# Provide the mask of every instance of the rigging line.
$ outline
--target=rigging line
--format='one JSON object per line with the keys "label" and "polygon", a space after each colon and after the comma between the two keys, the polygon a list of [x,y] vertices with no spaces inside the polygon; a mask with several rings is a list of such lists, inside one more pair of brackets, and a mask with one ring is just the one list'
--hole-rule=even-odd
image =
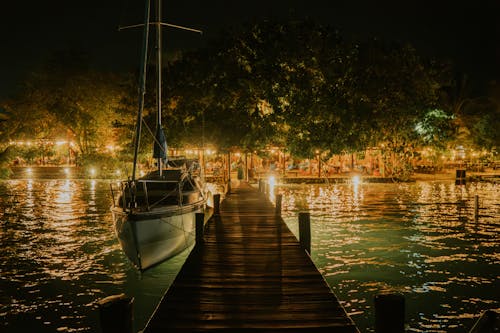
{"label": "rigging line", "polygon": [[[202,34],[204,32],[200,30],[187,27],[173,24],[167,23],[159,22],[161,26],[164,26],[171,27],[183,30],[194,32]],[[157,25],[157,22],[156,23]]]}
{"label": "rigging line", "polygon": [[152,208],[153,208],[161,202],[169,197],[175,192],[177,192],[177,189],[174,189],[168,193],[161,198],[157,201],[149,206],[151,207]]}
{"label": "rigging line", "polygon": [[150,6],[149,2],[146,0],[145,7],[145,20],[146,22],[143,33],[143,40],[141,60],[140,80],[139,89],[139,101],[137,118],[136,125],[136,129],[134,145],[134,156],[132,176],[132,181],[136,181],[136,171],[138,156],[138,150],[140,145],[140,141],[142,126],[142,122],[144,107],[144,99],[146,84],[146,75],[147,73],[145,60],[147,59],[147,55],[149,34]]}
{"label": "rigging line", "polygon": [[[149,25],[158,25],[158,24],[162,26],[171,27],[175,28],[192,32],[197,32],[195,33],[203,34],[202,30],[195,29],[183,26],[168,23],[160,22],[150,22]],[[121,26],[120,25],[118,29],[119,31],[128,29],[133,28],[142,27],[145,25],[143,24],[132,24],[134,25]]]}

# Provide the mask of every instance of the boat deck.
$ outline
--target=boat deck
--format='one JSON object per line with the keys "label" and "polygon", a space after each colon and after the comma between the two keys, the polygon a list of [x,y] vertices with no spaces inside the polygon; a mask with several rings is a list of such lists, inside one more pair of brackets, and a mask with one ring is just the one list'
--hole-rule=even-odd
{"label": "boat deck", "polygon": [[359,332],[305,251],[280,217],[275,215],[275,208],[266,198],[244,182],[232,191],[221,204],[220,216],[214,216],[206,225],[203,242],[196,244],[175,280],[163,298],[143,332],[212,332],[216,331],[281,332]]}

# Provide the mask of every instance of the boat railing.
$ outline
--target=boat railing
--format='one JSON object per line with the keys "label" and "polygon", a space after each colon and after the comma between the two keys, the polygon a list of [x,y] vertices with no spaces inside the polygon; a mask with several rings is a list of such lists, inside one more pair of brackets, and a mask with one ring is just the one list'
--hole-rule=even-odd
{"label": "boat railing", "polygon": [[182,205],[182,197],[183,197],[181,184],[179,183],[177,187],[172,189],[157,200],[154,203],[150,204],[149,201],[148,187],[147,184],[150,183],[178,183],[177,181],[159,180],[141,180],[137,181],[143,185],[144,198],[148,212],[150,210],[165,200],[169,197],[172,197],[173,194],[177,192],[178,200],[179,205]]}
{"label": "boat railing", "polygon": [[[119,188],[116,188],[116,184],[110,184],[113,203],[113,207],[120,206],[127,211],[138,207],[138,198],[140,197],[141,201],[140,206],[144,208],[148,211],[157,206],[168,198],[176,197],[179,206],[183,205],[183,189],[184,182],[180,182],[176,180],[153,180],[142,179],[135,181],[121,181],[119,184]],[[151,189],[147,184],[176,184],[178,185],[165,192],[158,198],[156,198],[149,193]],[[139,187],[141,187],[142,193],[138,194]],[[114,194],[119,193],[118,199]],[[151,199],[155,199],[152,203]]]}

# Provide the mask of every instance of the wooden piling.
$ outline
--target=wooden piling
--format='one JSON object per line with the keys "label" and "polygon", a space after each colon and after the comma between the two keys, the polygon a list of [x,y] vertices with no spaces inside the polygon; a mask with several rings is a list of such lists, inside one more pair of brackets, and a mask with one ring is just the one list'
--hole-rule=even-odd
{"label": "wooden piling", "polygon": [[102,333],[133,333],[133,298],[127,297],[123,294],[120,294],[107,297],[99,301],[98,300],[98,305],[100,317],[100,321]]}
{"label": "wooden piling", "polygon": [[196,213],[195,216],[195,225],[196,239],[196,243],[200,243],[203,242],[204,228],[204,213]]}
{"label": "wooden piling", "polygon": [[214,206],[214,215],[219,215],[220,213],[220,201],[221,195],[219,194],[215,194],[214,196],[213,194]]}
{"label": "wooden piling", "polygon": [[261,181],[262,185],[262,189],[261,193],[265,195],[267,194],[267,183],[266,181],[262,179]]}
{"label": "wooden piling", "polygon": [[405,300],[403,295],[399,294],[387,293],[389,294],[379,294],[374,297],[375,313],[375,333],[404,333],[405,305]]}
{"label": "wooden piling", "polygon": [[310,220],[310,213],[308,212],[300,212],[299,215],[299,239],[301,247],[308,253],[310,254],[311,252],[311,241]]}
{"label": "wooden piling", "polygon": [[275,210],[275,214],[278,216],[281,216],[282,204],[282,194],[276,194],[275,200],[276,200]]}
{"label": "wooden piling", "polygon": [[475,195],[474,200],[474,218],[475,222],[478,222],[479,212],[479,196],[477,195]]}
{"label": "wooden piling", "polygon": [[457,169],[456,171],[456,175],[455,184],[458,185],[465,185],[466,183],[466,170]]}

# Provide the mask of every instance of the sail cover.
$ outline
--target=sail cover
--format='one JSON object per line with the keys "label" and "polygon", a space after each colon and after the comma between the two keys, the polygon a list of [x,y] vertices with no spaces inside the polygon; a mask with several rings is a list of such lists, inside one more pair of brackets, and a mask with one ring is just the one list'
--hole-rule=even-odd
{"label": "sail cover", "polygon": [[154,145],[153,158],[159,158],[166,159],[167,157],[167,144],[165,135],[161,125],[157,125]]}

